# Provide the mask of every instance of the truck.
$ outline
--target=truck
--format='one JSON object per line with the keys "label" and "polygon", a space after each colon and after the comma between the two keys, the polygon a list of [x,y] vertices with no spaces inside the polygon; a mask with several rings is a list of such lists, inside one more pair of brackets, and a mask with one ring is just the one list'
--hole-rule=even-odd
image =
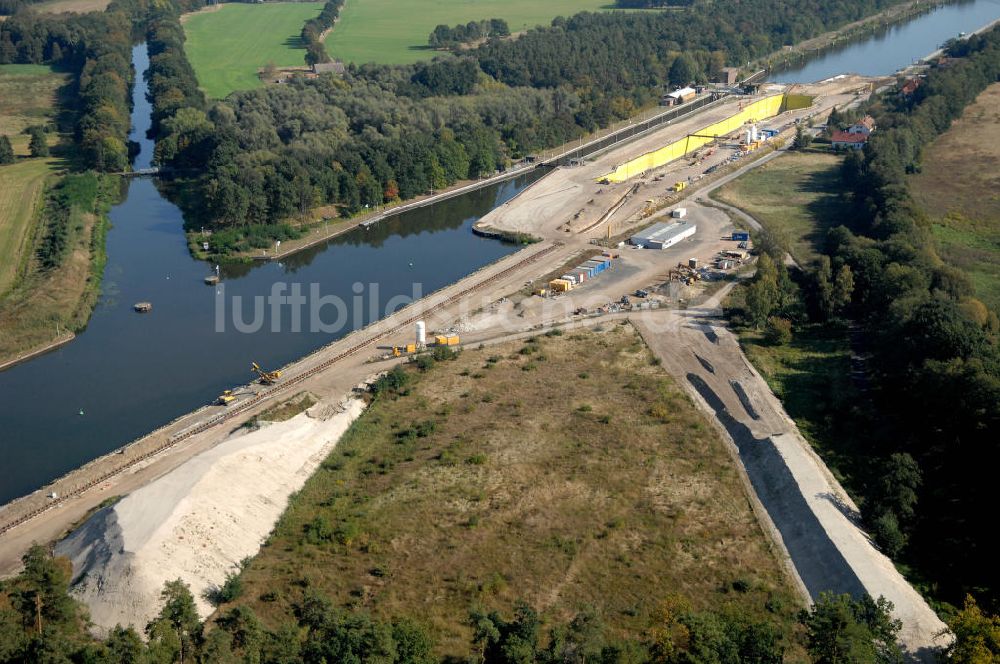
{"label": "truck", "polygon": [[686,208],[675,208],[671,213],[671,218],[681,219],[685,218],[687,214]]}

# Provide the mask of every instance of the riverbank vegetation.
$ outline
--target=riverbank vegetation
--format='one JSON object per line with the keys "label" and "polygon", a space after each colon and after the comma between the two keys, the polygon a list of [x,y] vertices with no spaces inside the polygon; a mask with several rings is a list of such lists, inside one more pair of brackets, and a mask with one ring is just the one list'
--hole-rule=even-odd
{"label": "riverbank vegetation", "polygon": [[[822,239],[820,256],[798,276],[790,276],[781,262],[784,247],[765,234],[760,269],[742,296],[738,321],[769,334],[772,347],[786,342],[776,328],[794,323],[791,348],[775,352],[786,366],[817,324],[844,331],[851,347],[851,376],[831,380],[825,418],[820,418],[819,447],[859,503],[868,526],[880,546],[904,565],[914,581],[933,599],[959,606],[968,592],[994,607],[1000,588],[991,546],[982,537],[992,524],[990,469],[1000,460],[994,437],[1000,426],[1000,357],[998,312],[976,298],[973,283],[959,265],[943,262],[937,253],[932,221],[911,192],[912,177],[934,153],[929,147],[1000,74],[1000,29],[948,46],[946,64],[931,68],[923,85],[911,96],[892,90],[867,104],[878,125],[865,150],[847,153],[842,170],[842,188],[849,196],[850,213]],[[787,396],[798,378],[779,368],[768,373]],[[840,351],[824,360],[832,367],[848,368]]]}
{"label": "riverbank vegetation", "polygon": [[104,239],[108,227],[107,212],[120,195],[117,179],[92,172],[65,175],[44,195],[44,203],[37,216],[40,221],[37,231],[28,241],[29,252],[17,281],[0,299],[0,361],[5,361],[54,341],[61,340],[85,326],[98,299],[105,258]]}
{"label": "riverbank vegetation", "polygon": [[[0,134],[10,135],[16,163],[0,165],[4,186],[0,191],[0,266],[0,340],[0,361],[63,339],[85,326],[97,298],[104,264],[104,234],[107,228],[106,212],[120,193],[117,183],[99,174],[127,170],[131,151],[127,138],[130,126],[132,70],[131,55],[133,37],[141,35],[150,12],[145,0],[116,0],[103,12],[52,15],[19,10],[0,24]],[[176,77],[169,73],[170,84],[157,88],[161,105],[175,93]],[[169,6],[175,14],[199,3],[180,0]],[[178,74],[183,73],[186,60],[174,61]],[[179,104],[189,104],[193,96],[180,96]]]}

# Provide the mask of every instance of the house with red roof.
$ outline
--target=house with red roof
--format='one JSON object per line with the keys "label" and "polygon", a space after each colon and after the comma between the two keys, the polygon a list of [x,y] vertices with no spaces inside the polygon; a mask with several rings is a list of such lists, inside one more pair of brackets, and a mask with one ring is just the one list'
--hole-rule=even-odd
{"label": "house with red roof", "polygon": [[831,137],[831,144],[836,149],[846,148],[859,149],[863,148],[872,132],[877,128],[874,120],[871,115],[867,115],[859,121],[853,124],[845,131],[834,131]]}

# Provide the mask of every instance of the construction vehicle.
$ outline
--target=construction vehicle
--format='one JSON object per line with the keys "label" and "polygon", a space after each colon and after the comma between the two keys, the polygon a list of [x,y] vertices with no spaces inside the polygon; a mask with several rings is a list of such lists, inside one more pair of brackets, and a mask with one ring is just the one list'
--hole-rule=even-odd
{"label": "construction vehicle", "polygon": [[216,401],[217,405],[227,406],[234,401],[236,398],[232,391],[233,390],[225,390],[218,398]]}
{"label": "construction vehicle", "polygon": [[412,354],[416,352],[416,344],[411,343],[404,346],[392,346],[392,353],[394,357],[399,357],[404,354]]}
{"label": "construction vehicle", "polygon": [[281,370],[267,371],[263,370],[256,362],[252,362],[252,371],[257,374],[260,384],[269,385],[276,383],[281,377]]}

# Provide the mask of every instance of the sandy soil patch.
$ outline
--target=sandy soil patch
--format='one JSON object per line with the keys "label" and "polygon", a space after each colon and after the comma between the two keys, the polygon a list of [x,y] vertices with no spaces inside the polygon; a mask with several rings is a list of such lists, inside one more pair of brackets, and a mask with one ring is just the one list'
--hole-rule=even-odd
{"label": "sandy soil patch", "polygon": [[72,559],[75,577],[74,594],[90,608],[91,618],[100,631],[118,624],[132,624],[141,629],[157,613],[160,592],[165,581],[180,578],[191,586],[203,619],[213,610],[204,594],[225,581],[225,577],[241,559],[255,554],[285,508],[289,495],[299,489],[365,406],[353,398],[333,410],[323,403],[285,422],[266,425],[253,432],[238,431],[228,440],[99,512],[57,546],[56,552]]}

